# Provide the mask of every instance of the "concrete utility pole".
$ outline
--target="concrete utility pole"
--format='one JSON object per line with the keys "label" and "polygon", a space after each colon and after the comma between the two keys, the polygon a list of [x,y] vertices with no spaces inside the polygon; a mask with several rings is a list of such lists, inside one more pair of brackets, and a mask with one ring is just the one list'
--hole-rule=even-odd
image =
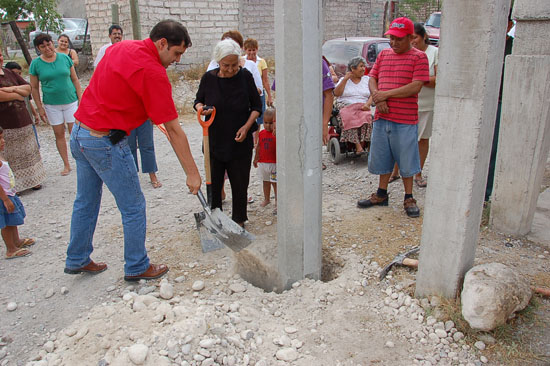
{"label": "concrete utility pole", "polygon": [[288,289],[293,282],[306,278],[321,279],[321,249],[322,245],[321,230],[321,184],[322,122],[321,43],[323,37],[321,0],[275,0],[275,45],[277,84],[277,120],[278,230],[278,267],[281,280],[281,289]]}
{"label": "concrete utility pole", "polygon": [[491,206],[491,224],[496,230],[515,235],[526,235],[531,229],[550,145],[550,43],[543,34],[550,32],[550,0],[516,0],[512,16],[517,22],[513,50],[506,60],[501,122],[493,198]]}
{"label": "concrete utility pole", "polygon": [[132,27],[133,39],[136,40],[141,40],[141,28],[140,17],[139,4],[139,0],[130,0],[130,7],[131,19]]}
{"label": "concrete utility pole", "polygon": [[473,265],[478,236],[494,126],[495,122],[505,42],[506,29],[510,0],[466,0],[462,1],[445,1],[443,5],[441,35],[434,116],[434,129],[432,138],[430,170],[426,199],[416,291],[416,296],[437,295],[455,297],[461,286],[464,275]]}

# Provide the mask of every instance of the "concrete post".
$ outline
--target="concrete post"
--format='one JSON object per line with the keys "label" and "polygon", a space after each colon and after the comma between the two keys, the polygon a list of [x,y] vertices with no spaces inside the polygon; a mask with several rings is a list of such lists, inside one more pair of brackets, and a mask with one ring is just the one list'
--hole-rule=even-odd
{"label": "concrete post", "polygon": [[481,217],[483,199],[488,169],[492,137],[496,114],[505,42],[506,27],[510,0],[464,1],[445,1],[443,5],[441,35],[435,104],[429,180],[426,196],[419,268],[417,279],[416,296],[436,295],[455,297],[461,286],[464,275],[473,264]]}
{"label": "concrete post", "polygon": [[275,0],[275,38],[277,103],[278,221],[278,269],[282,284],[281,289],[288,289],[293,282],[306,278],[321,279],[321,155],[322,149],[321,102],[321,57],[322,23],[321,0]]}
{"label": "concrete post", "polygon": [[506,58],[501,124],[490,222],[494,229],[513,235],[526,235],[531,229],[550,145],[550,43],[547,38],[550,27],[550,1],[515,0],[513,17],[516,21],[516,36],[512,53]]}

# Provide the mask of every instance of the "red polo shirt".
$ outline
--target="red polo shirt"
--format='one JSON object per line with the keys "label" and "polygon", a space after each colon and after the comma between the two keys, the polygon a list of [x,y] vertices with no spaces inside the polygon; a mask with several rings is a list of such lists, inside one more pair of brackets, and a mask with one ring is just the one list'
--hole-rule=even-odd
{"label": "red polo shirt", "polygon": [[156,124],[161,124],[176,119],[178,115],[172,97],[172,88],[165,69],[160,60],[158,51],[150,38],[137,41],[123,41],[115,44],[108,48],[102,61],[95,70],[88,86],[84,92],[78,109],[75,114],[75,118],[91,128],[100,131],[107,131],[113,129],[125,130],[128,135],[132,129],[137,128],[149,118]]}

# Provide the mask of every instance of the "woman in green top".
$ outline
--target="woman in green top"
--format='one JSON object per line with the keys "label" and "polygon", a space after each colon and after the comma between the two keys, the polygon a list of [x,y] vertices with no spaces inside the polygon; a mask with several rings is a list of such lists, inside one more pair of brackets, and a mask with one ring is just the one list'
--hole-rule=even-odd
{"label": "woman in green top", "polygon": [[[68,175],[71,169],[68,158],[67,144],[65,138],[65,121],[71,134],[72,126],[75,121],[74,114],[78,107],[82,92],[80,84],[75,71],[73,62],[69,56],[56,52],[50,35],[42,33],[35,38],[33,42],[40,52],[40,56],[32,61],[29,71],[33,98],[37,106],[38,113],[43,121],[52,125],[56,140],[56,146],[65,166],[60,175]],[[42,82],[42,90],[43,100],[40,96],[39,87]]]}

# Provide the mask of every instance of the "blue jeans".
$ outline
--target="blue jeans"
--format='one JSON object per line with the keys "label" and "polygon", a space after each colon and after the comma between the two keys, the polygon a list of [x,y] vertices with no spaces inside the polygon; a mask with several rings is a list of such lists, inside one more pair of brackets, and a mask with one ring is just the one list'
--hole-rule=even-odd
{"label": "blue jeans", "polygon": [[154,173],[158,170],[155,155],[153,135],[153,126],[151,121],[149,119],[138,128],[132,130],[128,139],[128,146],[129,144],[136,166],[138,172],[139,168],[137,156],[137,148],[139,147],[141,159],[142,173]]}
{"label": "blue jeans", "polygon": [[113,195],[122,217],[124,237],[124,256],[125,262],[124,271],[127,276],[139,275],[147,270],[150,264],[145,246],[146,226],[146,207],[144,195],[141,190],[134,162],[126,137],[117,144],[113,146],[107,137],[92,137],[89,131],[75,124],[72,132],[70,142],[71,152],[76,162],[77,172],[77,191],[71,221],[70,242],[67,250],[66,269],[78,269],[89,264],[91,260],[90,256],[93,250],[92,242],[101,203],[103,182]]}
{"label": "blue jeans", "polygon": [[369,156],[368,161],[368,169],[371,174],[382,175],[392,173],[395,163],[397,163],[401,175],[406,178],[411,177],[420,172],[420,160],[418,148],[418,125],[414,125],[398,123],[383,119],[379,119],[373,122],[373,129]]}

